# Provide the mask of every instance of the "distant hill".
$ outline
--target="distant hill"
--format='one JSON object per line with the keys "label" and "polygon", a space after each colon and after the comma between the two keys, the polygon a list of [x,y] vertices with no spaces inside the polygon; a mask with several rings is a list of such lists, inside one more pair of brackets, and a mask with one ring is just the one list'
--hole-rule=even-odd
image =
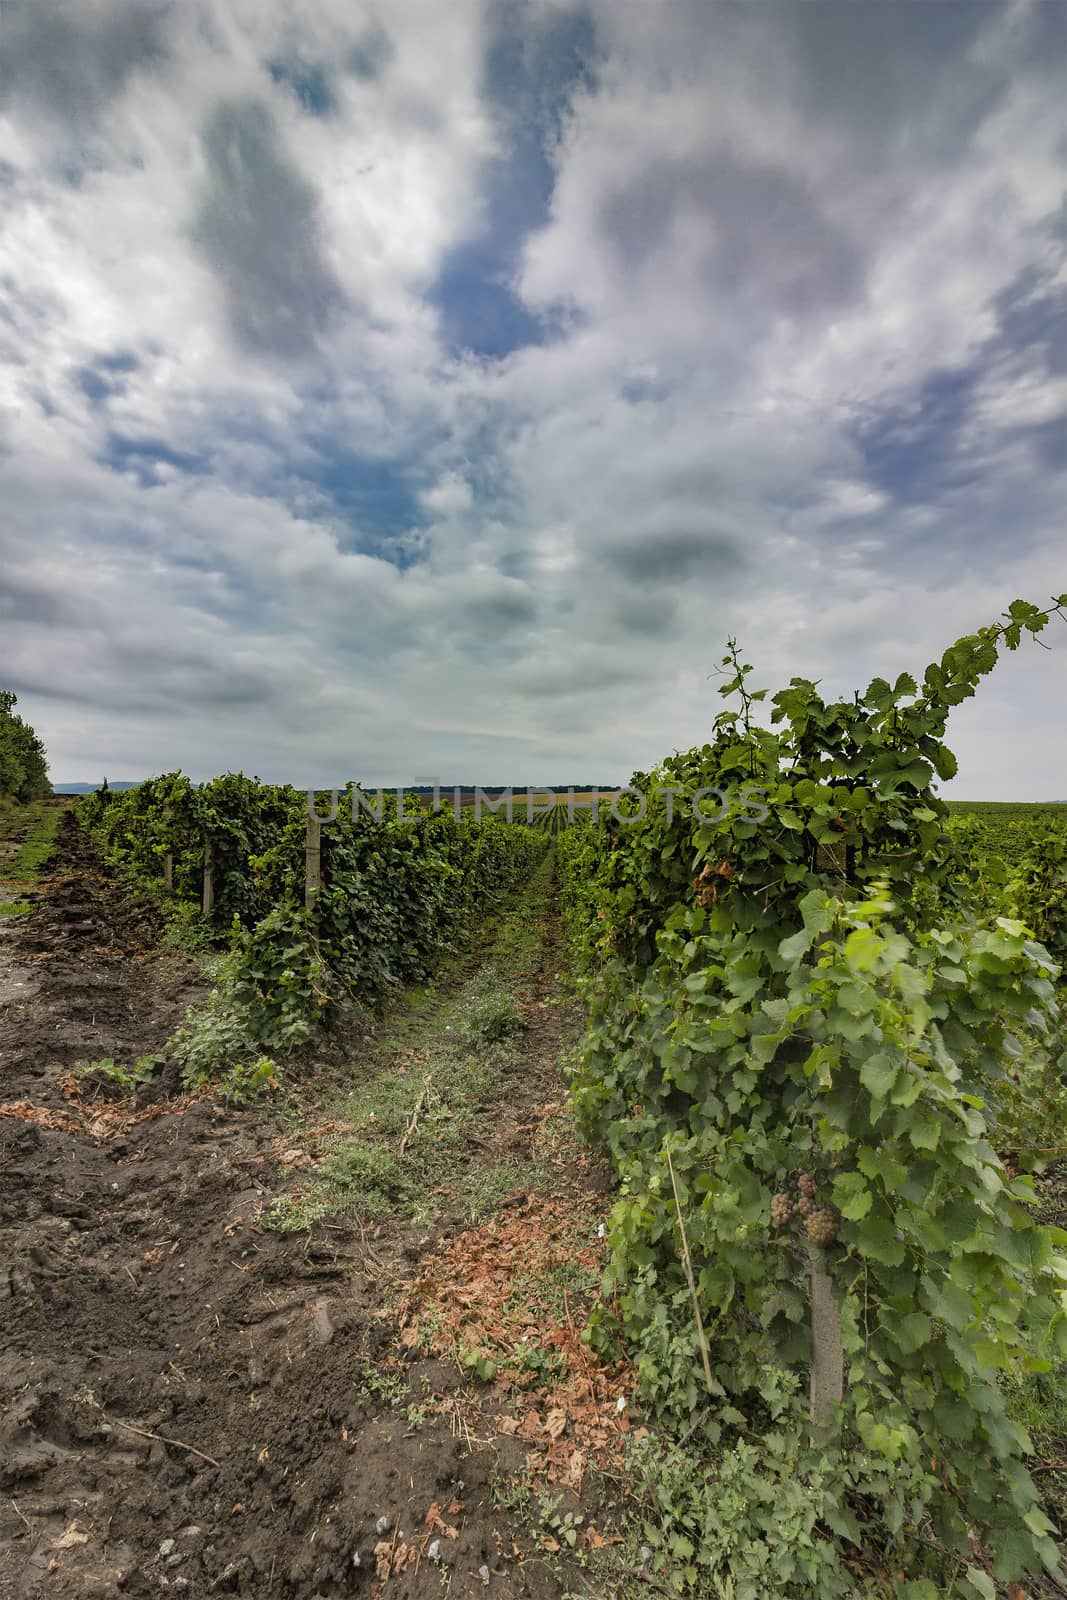
{"label": "distant hill", "polygon": [[[589,793],[596,790],[605,795],[613,794],[619,787],[619,783],[574,783],[570,785],[562,784],[519,784],[511,786],[516,794],[525,794],[528,788],[532,794],[558,793],[565,796],[570,788],[576,795]],[[57,782],[52,785],[54,794],[77,795],[95,792],[102,787],[102,783],[72,782]],[[459,789],[462,799],[473,801],[475,791],[474,786],[465,784],[456,786],[442,784],[439,789],[443,799],[451,801],[455,787]],[[137,787],[142,780],[108,780],[108,788],[113,791],[124,791]],[[408,793],[429,795],[434,792],[432,786],[406,784],[401,786]],[[484,793],[497,794],[508,786],[495,782],[484,786]],[[395,784],[367,785],[368,792],[375,792],[379,787],[390,793],[399,787]],[[319,792],[328,792],[319,785]]]}
{"label": "distant hill", "polygon": [[[78,782],[74,783],[56,782],[52,784],[53,793],[58,794],[74,795],[90,793],[98,790],[102,787],[102,783],[94,783]],[[113,791],[124,791],[137,787],[142,780],[124,781],[116,781],[108,780],[108,788]]]}

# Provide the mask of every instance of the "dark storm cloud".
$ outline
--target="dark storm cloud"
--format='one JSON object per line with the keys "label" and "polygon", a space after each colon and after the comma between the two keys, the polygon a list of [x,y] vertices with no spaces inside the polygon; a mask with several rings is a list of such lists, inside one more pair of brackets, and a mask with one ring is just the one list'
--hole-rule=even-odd
{"label": "dark storm cloud", "polygon": [[579,666],[573,647],[568,651],[562,651],[560,659],[537,659],[524,663],[522,671],[511,685],[515,693],[527,699],[566,700],[615,689],[628,684],[640,683],[645,675],[642,663],[604,652],[594,656],[584,653]]}
{"label": "dark storm cloud", "polygon": [[59,592],[49,589],[42,585],[0,573],[0,624],[18,622],[51,626],[77,624],[83,609]]}
{"label": "dark storm cloud", "polygon": [[602,223],[623,267],[638,270],[672,247],[671,232],[678,218],[699,215],[706,239],[704,273],[709,288],[722,295],[751,298],[799,316],[859,298],[864,284],[864,258],[859,246],[823,215],[813,194],[800,180],[778,168],[749,164],[724,147],[710,158],[683,160],[660,159],[646,164],[605,198],[601,210]]}
{"label": "dark storm cloud", "polygon": [[[876,0],[819,0],[819,4],[786,4],[777,12],[782,30],[778,37],[796,67],[802,106],[818,121],[829,119],[845,129],[864,146],[877,151],[889,140],[907,137],[913,147],[932,144],[945,155],[944,141],[962,148],[990,106],[992,85],[1004,80],[997,62],[983,67],[967,56],[979,32],[1003,9],[999,0],[940,0],[905,8]],[[902,107],[911,108],[912,114],[902,118]]]}
{"label": "dark storm cloud", "polygon": [[668,633],[678,616],[678,602],[674,596],[660,592],[637,596],[619,605],[611,619],[621,635],[636,635],[646,637],[661,637]]}
{"label": "dark storm cloud", "polygon": [[137,637],[125,640],[115,635],[114,618],[71,610],[47,612],[48,597],[41,590],[42,620],[51,624],[62,622],[67,645],[80,637],[86,641],[91,666],[73,679],[62,663],[43,655],[38,659],[25,659],[7,676],[20,693],[63,700],[77,706],[88,706],[105,716],[120,717],[140,714],[153,717],[173,711],[175,706],[205,715],[249,712],[268,707],[277,695],[277,680],[265,667],[247,665],[217,641],[206,641],[200,650],[161,638]]}
{"label": "dark storm cloud", "polygon": [[1032,426],[1025,430],[1027,442],[1032,450],[1036,465],[1045,472],[1061,474],[1067,469],[1067,419],[1062,417]]}
{"label": "dark storm cloud", "polygon": [[65,124],[82,127],[94,119],[105,104],[120,93],[131,75],[139,68],[158,61],[164,56],[163,27],[167,6],[135,0],[121,0],[97,16],[90,16],[73,0],[4,0],[0,17],[0,106],[15,100]]}
{"label": "dark storm cloud", "polygon": [[634,585],[666,586],[680,584],[698,574],[734,574],[743,566],[743,558],[735,543],[728,538],[703,530],[695,529],[661,533],[652,533],[621,541],[600,552],[599,560]]}
{"label": "dark storm cloud", "polygon": [[115,709],[160,709],[179,700],[188,706],[216,710],[245,710],[268,705],[276,693],[277,683],[268,671],[244,665],[231,654],[214,649],[202,652],[172,647],[158,658],[141,643],[117,644],[111,656],[122,677],[113,690]]}
{"label": "dark storm cloud", "polygon": [[232,330],[238,343],[263,354],[295,358],[311,353],[344,299],[342,289],[322,254],[316,196],[311,186],[288,160],[271,115],[263,103],[251,98],[220,103],[206,124],[201,141],[208,169],[192,231],[193,238],[215,273],[224,296]]}
{"label": "dark storm cloud", "polygon": [[526,593],[500,593],[475,597],[463,603],[460,612],[462,627],[480,641],[502,639],[517,629],[529,627],[537,619],[537,608],[532,598]]}

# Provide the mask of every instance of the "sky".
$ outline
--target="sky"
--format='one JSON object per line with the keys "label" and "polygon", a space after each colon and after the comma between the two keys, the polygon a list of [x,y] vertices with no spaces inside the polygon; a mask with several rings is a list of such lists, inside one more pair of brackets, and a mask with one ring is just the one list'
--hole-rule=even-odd
{"label": "sky", "polygon": [[[0,22],[0,678],[45,740],[57,781],[238,770],[301,783],[616,781],[706,737],[721,702],[715,672],[729,635],[772,691],[796,673],[837,694],[924,664],[1020,596],[1039,601],[1067,589],[1067,269],[1067,4],[1056,0],[399,0],[4,0]],[[950,723],[959,797],[1067,799],[1067,626],[1054,625],[1048,643],[1012,656]]]}

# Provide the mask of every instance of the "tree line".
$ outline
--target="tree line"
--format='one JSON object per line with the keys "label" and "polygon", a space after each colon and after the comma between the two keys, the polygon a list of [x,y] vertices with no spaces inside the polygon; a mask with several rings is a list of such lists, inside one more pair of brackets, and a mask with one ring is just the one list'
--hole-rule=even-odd
{"label": "tree line", "polygon": [[11,690],[0,690],[0,796],[24,803],[43,797],[51,792],[45,749],[34,729],[14,710],[18,699]]}

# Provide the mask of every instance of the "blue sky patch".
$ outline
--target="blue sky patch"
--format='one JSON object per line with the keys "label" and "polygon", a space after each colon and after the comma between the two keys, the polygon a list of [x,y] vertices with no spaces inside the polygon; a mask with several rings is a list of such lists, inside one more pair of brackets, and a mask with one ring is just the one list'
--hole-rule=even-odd
{"label": "blue sky patch", "polygon": [[270,61],[267,65],[271,76],[275,83],[289,90],[305,111],[314,116],[327,117],[336,109],[336,99],[328,77],[321,66],[296,59]]}
{"label": "blue sky patch", "polygon": [[551,321],[532,315],[511,288],[525,239],[548,221],[556,174],[549,154],[575,91],[592,76],[596,32],[588,12],[558,13],[537,28],[525,7],[514,5],[494,10],[485,63],[485,91],[507,146],[505,154],[488,165],[485,176],[483,225],[473,237],[458,246],[444,263],[430,298],[440,311],[449,351],[500,359],[525,346],[546,342],[559,331]]}
{"label": "blue sky patch", "polygon": [[135,438],[112,430],[108,435],[106,446],[101,459],[104,465],[116,472],[134,472],[143,488],[157,487],[164,480],[159,470],[160,466],[170,466],[184,473],[201,473],[208,464],[206,456],[198,456],[172,448],[163,439],[151,437]]}
{"label": "blue sky patch", "polygon": [[114,394],[120,394],[125,390],[127,376],[141,367],[140,359],[131,352],[117,351],[96,357],[93,362],[87,363],[73,369],[74,380],[85,396],[95,405],[104,405]]}
{"label": "blue sky patch", "polygon": [[288,488],[309,488],[328,501],[334,512],[350,531],[351,539],[341,540],[344,547],[380,556],[403,568],[414,564],[415,553],[400,541],[402,536],[426,521],[418,499],[418,490],[424,486],[404,463],[364,455],[327,441],[315,441],[311,447],[319,452],[311,465],[305,456],[285,465],[285,482]]}

